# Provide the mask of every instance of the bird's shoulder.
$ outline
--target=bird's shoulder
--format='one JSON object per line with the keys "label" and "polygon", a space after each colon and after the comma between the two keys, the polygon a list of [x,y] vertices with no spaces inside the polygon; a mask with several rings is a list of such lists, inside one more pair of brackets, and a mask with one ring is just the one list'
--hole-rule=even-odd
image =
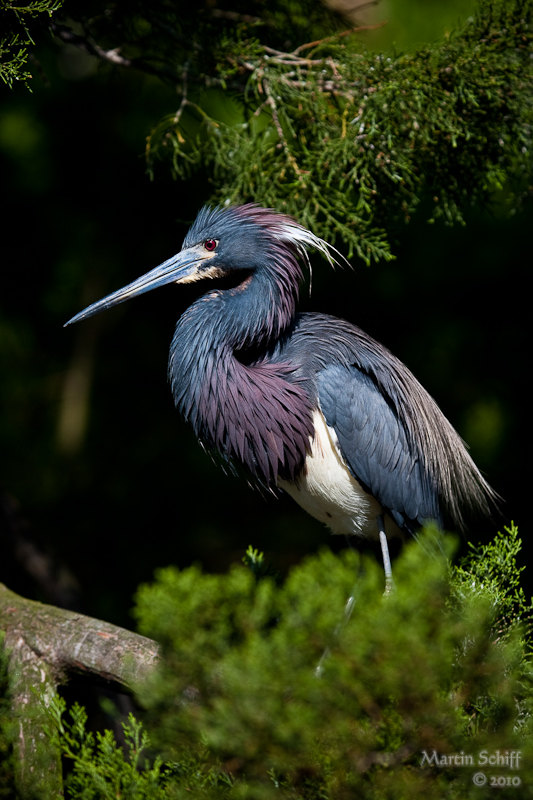
{"label": "bird's shoulder", "polygon": [[401,364],[390,351],[371,336],[357,326],[341,318],[316,312],[305,312],[297,315],[291,327],[277,344],[276,351],[272,353],[272,360],[289,362],[306,373],[306,377],[316,377],[321,371],[334,365],[341,367],[356,367],[381,384],[386,393],[390,375],[396,371]]}

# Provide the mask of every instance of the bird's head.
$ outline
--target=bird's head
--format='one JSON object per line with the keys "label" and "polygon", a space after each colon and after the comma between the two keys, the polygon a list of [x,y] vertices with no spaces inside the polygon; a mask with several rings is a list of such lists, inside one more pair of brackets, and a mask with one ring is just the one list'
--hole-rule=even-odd
{"label": "bird's head", "polygon": [[288,216],[250,204],[242,206],[212,209],[207,207],[202,209],[185,237],[181,251],[131,283],[89,306],[71,319],[67,325],[80,321],[151,290],[169,284],[185,284],[211,279],[232,278],[239,284],[239,273],[244,278],[253,273],[268,275],[269,279],[282,285],[293,285],[296,291],[302,276],[300,263],[308,264],[307,248],[319,250],[332,264],[335,260],[332,247]]}

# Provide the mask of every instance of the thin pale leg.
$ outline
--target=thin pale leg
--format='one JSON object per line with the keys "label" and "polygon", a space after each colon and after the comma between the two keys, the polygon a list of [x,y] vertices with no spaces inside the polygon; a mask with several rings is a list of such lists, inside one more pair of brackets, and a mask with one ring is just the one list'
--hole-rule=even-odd
{"label": "thin pale leg", "polygon": [[[384,516],[380,514],[377,519],[385,576],[385,595],[390,594],[394,588],[390,556],[385,531]],[[345,605],[343,617],[339,624],[334,631],[334,636],[338,636],[351,617],[355,602],[355,586],[354,591],[348,598]],[[331,653],[330,648],[326,647],[315,669],[315,674],[317,678],[322,676],[324,663]]]}
{"label": "thin pale leg", "polygon": [[384,518],[382,514],[377,517],[377,521],[379,533],[379,537],[382,553],[383,563],[385,575],[385,594],[388,595],[393,591],[394,587],[394,581],[393,581],[391,564],[387,540],[385,530]]}
{"label": "thin pale leg", "polygon": [[[337,638],[342,630],[349,620],[351,616],[355,602],[355,586],[354,591],[348,598],[345,605],[343,617],[342,619],[335,629],[334,633],[334,637]],[[329,647],[326,647],[320,658],[320,659],[315,669],[315,677],[321,677],[323,672],[323,666],[325,661],[329,656],[331,651]]]}

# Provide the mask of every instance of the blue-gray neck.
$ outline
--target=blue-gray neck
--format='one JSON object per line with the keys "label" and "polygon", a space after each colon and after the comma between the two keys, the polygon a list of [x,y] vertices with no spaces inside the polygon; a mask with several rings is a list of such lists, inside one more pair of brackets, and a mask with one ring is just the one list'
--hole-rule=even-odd
{"label": "blue-gray neck", "polygon": [[295,281],[281,282],[253,273],[235,288],[209,292],[191,305],[177,323],[170,350],[169,377],[176,406],[193,427],[198,438],[208,447],[217,451],[228,461],[246,467],[255,479],[268,486],[275,486],[278,476],[291,480],[302,468],[312,432],[310,401],[295,375],[296,367],[288,363],[269,363],[263,356],[271,345],[287,330],[294,318],[298,287]]}

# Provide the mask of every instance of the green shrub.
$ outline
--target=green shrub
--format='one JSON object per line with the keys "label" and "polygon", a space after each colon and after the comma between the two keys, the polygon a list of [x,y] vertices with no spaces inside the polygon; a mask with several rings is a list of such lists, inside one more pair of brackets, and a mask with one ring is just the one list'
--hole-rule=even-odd
{"label": "green shrub", "polygon": [[[153,584],[139,588],[135,612],[141,632],[161,641],[164,655],[160,669],[142,693],[149,740],[133,718],[127,723],[125,753],[108,734],[84,734],[83,712],[73,708],[73,723],[62,723],[62,750],[75,762],[70,784],[71,797],[146,797],[315,798],[352,798],[493,797],[494,786],[519,787],[524,798],[532,785],[530,624],[531,608],[519,586],[519,539],[513,526],[484,547],[476,547],[453,569],[449,564],[454,541],[429,531],[406,547],[395,564],[396,592],[384,596],[382,568],[372,559],[350,550],[338,556],[326,550],[294,568],[282,584],[239,564],[223,575],[206,575],[197,567],[160,569]],[[351,616],[343,611],[348,597],[354,599]]]}

